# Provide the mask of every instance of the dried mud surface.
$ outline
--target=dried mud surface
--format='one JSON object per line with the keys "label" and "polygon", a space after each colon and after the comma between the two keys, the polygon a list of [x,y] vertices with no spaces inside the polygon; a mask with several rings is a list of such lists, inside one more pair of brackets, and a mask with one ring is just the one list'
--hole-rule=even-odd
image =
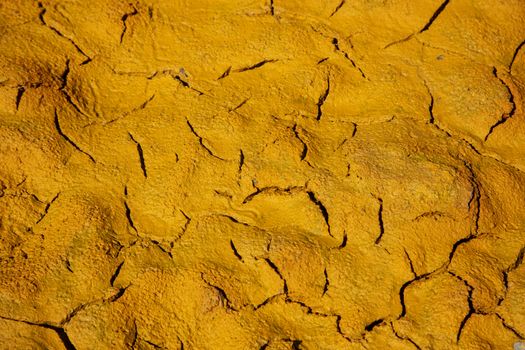
{"label": "dried mud surface", "polygon": [[0,7],[0,349],[508,349],[525,336],[525,137],[525,5],[524,1],[294,0],[234,0],[46,1],[1,1]]}

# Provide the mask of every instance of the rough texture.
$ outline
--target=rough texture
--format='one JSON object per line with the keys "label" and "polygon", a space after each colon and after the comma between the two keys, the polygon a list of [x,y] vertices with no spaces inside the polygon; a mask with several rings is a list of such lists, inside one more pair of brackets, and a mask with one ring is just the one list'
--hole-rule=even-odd
{"label": "rough texture", "polygon": [[141,0],[130,3],[115,0],[0,1],[0,349],[508,349],[525,336],[525,104],[525,3],[520,0],[356,0],[270,0]]}

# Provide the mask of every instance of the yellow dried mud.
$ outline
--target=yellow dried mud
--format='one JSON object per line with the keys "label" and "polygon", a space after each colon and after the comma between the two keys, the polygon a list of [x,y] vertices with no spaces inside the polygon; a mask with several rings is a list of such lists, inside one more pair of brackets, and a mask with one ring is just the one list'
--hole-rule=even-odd
{"label": "yellow dried mud", "polygon": [[1,1],[0,5],[0,349],[510,349],[525,336],[525,113],[525,3],[520,0],[384,0],[270,0],[170,0],[108,1]]}

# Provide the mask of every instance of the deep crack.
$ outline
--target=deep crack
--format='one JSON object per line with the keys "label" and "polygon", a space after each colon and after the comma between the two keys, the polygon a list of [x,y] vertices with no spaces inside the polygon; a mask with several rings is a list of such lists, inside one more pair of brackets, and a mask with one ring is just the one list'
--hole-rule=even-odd
{"label": "deep crack", "polygon": [[307,191],[306,193],[307,193],[309,198],[319,209],[327,226],[328,234],[333,237],[331,231],[331,229],[329,221],[329,215],[327,210],[323,203],[320,201],[312,191]]}
{"label": "deep crack", "polygon": [[142,170],[144,177],[147,178],[147,171],[145,162],[143,149],[140,143],[134,138],[132,134],[128,132],[128,134],[133,142],[136,144],[138,154],[139,158],[140,166]]}
{"label": "deep crack", "polygon": [[426,24],[425,25],[419,32],[420,33],[422,33],[428,30],[434,22],[444,10],[447,6],[448,5],[450,0],[445,0],[438,8],[433,14]]}

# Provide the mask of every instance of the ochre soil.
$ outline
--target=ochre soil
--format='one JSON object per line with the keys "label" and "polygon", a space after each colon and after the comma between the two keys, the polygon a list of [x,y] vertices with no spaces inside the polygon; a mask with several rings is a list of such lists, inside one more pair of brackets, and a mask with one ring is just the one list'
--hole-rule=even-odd
{"label": "ochre soil", "polygon": [[525,3],[521,0],[197,0],[67,0],[2,0],[0,6],[0,349],[379,349],[513,349],[525,335],[525,41]]}

